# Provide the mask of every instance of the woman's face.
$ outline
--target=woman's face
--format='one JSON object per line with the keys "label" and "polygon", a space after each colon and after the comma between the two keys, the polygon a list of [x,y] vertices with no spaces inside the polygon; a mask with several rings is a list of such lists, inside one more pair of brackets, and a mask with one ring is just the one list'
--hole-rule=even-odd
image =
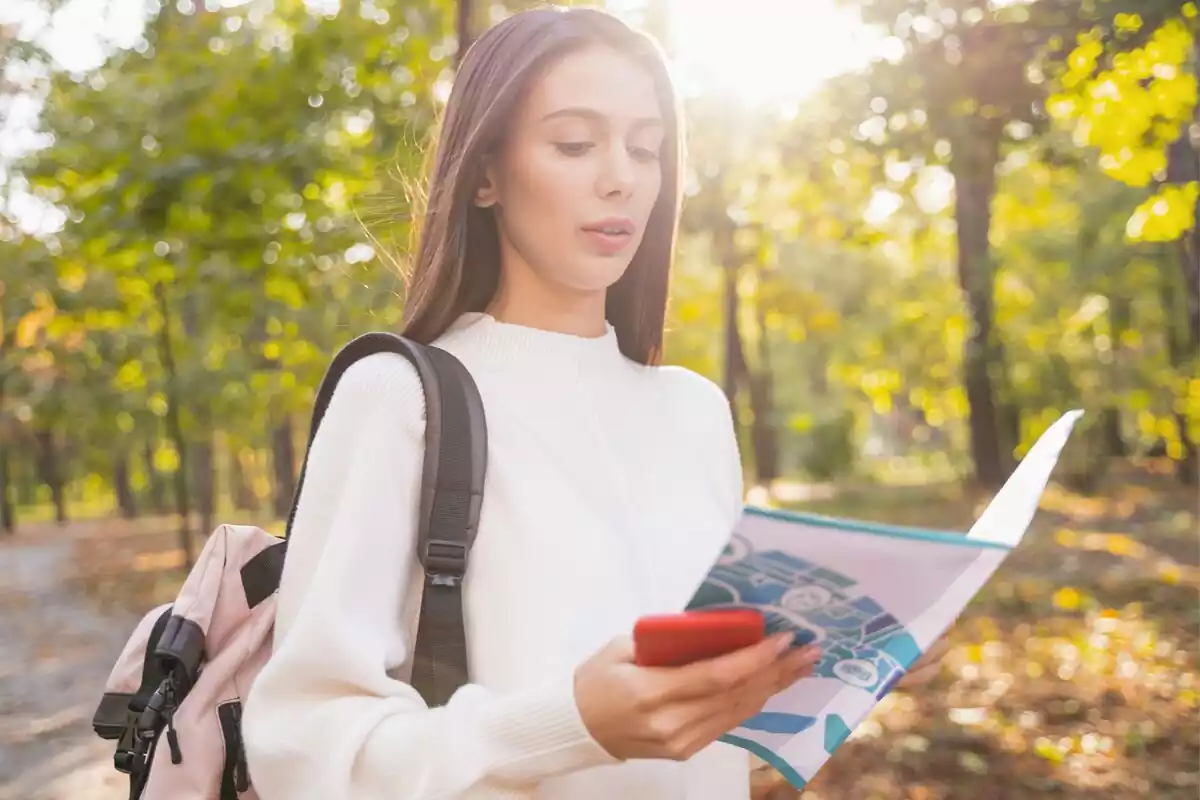
{"label": "woman's face", "polygon": [[494,207],[501,236],[503,283],[534,284],[557,293],[600,294],[621,277],[640,244],[662,183],[660,154],[666,130],[651,74],[626,55],[604,46],[592,46],[560,58],[535,82],[510,125],[504,147],[488,165],[485,183],[476,196],[477,205]]}

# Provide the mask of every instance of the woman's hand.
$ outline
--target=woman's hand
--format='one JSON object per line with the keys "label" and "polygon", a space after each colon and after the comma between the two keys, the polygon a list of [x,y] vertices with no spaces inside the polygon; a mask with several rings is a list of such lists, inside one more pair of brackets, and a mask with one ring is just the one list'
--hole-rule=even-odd
{"label": "woman's hand", "polygon": [[941,638],[925,651],[913,666],[909,672],[898,681],[895,688],[906,690],[925,685],[936,677],[940,673],[943,661],[950,648],[949,643],[945,638]]}
{"label": "woman's hand", "polygon": [[821,654],[816,646],[791,649],[791,634],[781,634],[726,655],[679,667],[638,667],[634,662],[633,642],[626,636],[614,640],[578,668],[575,675],[575,694],[581,717],[595,740],[616,759],[655,758],[685,760],[759,711],[770,697],[811,673]]}

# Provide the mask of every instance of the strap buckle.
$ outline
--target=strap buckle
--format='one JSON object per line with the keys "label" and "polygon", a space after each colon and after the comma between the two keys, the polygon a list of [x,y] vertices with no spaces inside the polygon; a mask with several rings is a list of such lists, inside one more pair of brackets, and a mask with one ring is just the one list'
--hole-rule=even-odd
{"label": "strap buckle", "polygon": [[460,582],[466,571],[468,548],[464,543],[440,539],[431,539],[426,542],[422,562],[426,574],[435,585],[455,585]]}
{"label": "strap buckle", "polygon": [[117,771],[130,775],[134,775],[140,772],[146,761],[146,745],[139,735],[139,729],[138,725],[140,713],[131,709],[126,711],[126,719],[124,728],[118,742],[114,756],[114,766]]}

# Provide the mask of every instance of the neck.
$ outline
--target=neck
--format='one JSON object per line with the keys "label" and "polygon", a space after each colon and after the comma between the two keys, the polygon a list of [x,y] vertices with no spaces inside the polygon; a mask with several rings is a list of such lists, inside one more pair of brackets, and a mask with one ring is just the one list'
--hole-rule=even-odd
{"label": "neck", "polygon": [[607,328],[605,314],[606,292],[574,292],[558,287],[550,287],[525,270],[502,270],[500,283],[493,299],[487,308],[487,313],[500,322],[595,339],[604,336]]}

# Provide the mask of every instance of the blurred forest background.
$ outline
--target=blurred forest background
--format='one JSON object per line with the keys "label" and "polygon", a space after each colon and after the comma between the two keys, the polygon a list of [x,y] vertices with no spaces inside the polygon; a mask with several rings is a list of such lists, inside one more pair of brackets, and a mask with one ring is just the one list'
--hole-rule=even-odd
{"label": "blurred forest background", "polygon": [[[738,90],[687,91],[690,163],[666,357],[720,381],[737,411],[752,500],[906,524],[964,529],[1035,438],[1065,409],[1086,408],[1032,533],[955,631],[947,675],[926,691],[890,696],[825,770],[805,797],[1195,797],[1200,781],[1198,711],[1200,358],[1200,138],[1198,5],[1178,0],[820,0],[819,7],[857,15],[877,46],[861,68],[828,77],[795,102],[748,102]],[[0,601],[6,604],[0,678],[0,797],[50,797],[67,751],[54,737],[85,728],[99,684],[82,689],[79,712],[37,704],[13,663],[36,658],[47,675],[72,665],[68,645],[35,641],[52,606],[101,681],[126,618],[169,591],[217,521],[278,523],[293,495],[314,390],[333,351],[356,334],[398,324],[412,207],[405,187],[418,177],[461,46],[494,20],[531,3],[457,0],[149,0],[144,26],[125,42],[105,41],[98,65],[69,70],[48,44],[57,26],[101,21],[106,0],[0,0]],[[687,15],[709,16],[729,29],[773,25],[769,2],[622,0],[609,6],[657,36],[674,56]],[[791,797],[769,769],[754,775],[758,797]],[[732,66],[746,49],[720,50],[712,64]],[[60,796],[90,797],[91,779]]]}

